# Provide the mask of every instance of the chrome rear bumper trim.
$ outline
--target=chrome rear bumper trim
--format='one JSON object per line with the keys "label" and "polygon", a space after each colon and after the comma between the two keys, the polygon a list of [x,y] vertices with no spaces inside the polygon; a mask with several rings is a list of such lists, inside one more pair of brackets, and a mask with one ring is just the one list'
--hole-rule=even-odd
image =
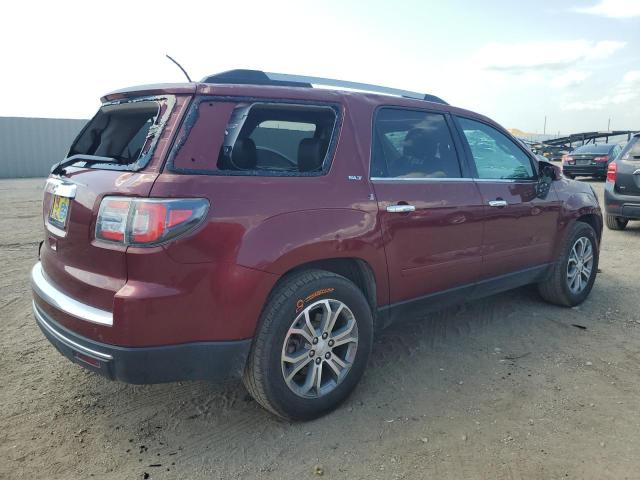
{"label": "chrome rear bumper trim", "polygon": [[50,283],[44,275],[40,261],[33,268],[31,272],[31,282],[34,293],[47,303],[65,313],[85,321],[102,325],[113,326],[113,316],[111,312],[105,311],[82,303],[72,298],[60,291]]}
{"label": "chrome rear bumper trim", "polygon": [[51,326],[47,321],[44,316],[39,310],[34,300],[32,303],[34,315],[37,321],[44,330],[45,330],[66,346],[79,352],[102,360],[109,361],[113,359],[111,355],[96,351],[92,349],[83,346],[70,339]]}

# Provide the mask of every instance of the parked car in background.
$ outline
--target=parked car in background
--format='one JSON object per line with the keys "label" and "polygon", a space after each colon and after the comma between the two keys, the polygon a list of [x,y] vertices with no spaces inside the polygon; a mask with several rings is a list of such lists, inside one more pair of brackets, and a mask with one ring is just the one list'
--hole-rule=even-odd
{"label": "parked car in background", "polygon": [[[43,205],[43,245],[31,274],[36,321],[48,339],[69,359],[105,377],[139,384],[195,379],[218,380],[239,372],[250,394],[269,411],[290,419],[311,419],[337,407],[355,387],[364,372],[376,332],[393,321],[410,318],[451,303],[465,301],[528,284],[537,284],[542,298],[557,305],[573,306],[585,301],[596,279],[602,227],[601,211],[592,186],[563,178],[559,168],[538,159],[498,124],[481,115],[451,106],[435,96],[325,79],[316,82],[339,89],[312,89],[312,79],[253,71],[235,71],[209,76],[200,83],[152,85],[125,89],[106,95],[98,112],[74,141],[67,158],[55,166],[46,184]],[[342,88],[375,91],[379,94],[338,90]]]}
{"label": "parked car in background", "polygon": [[630,220],[640,220],[640,134],[635,134],[624,148],[616,160],[609,164],[607,175],[607,181],[605,185],[605,200],[606,222],[607,227],[613,230],[621,230],[625,228]]}
{"label": "parked car in background", "polygon": [[622,150],[621,146],[617,144],[586,144],[575,149],[562,157],[562,167],[563,173],[566,177],[571,178],[578,176],[585,176],[596,177],[604,179],[607,174],[607,170],[609,163],[615,159]]}
{"label": "parked car in background", "polygon": [[554,161],[561,161],[563,156],[571,152],[564,146],[560,146],[546,145],[543,142],[537,150],[537,153],[541,154],[549,160]]}

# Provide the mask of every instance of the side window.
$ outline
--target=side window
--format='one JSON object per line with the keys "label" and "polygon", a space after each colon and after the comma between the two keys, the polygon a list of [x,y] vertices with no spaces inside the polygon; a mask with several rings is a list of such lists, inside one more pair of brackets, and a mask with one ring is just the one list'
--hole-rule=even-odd
{"label": "side window", "polygon": [[298,148],[302,140],[307,139],[311,139],[315,136],[316,124],[313,123],[270,120],[265,120],[258,125],[248,137],[255,142],[258,155],[257,165],[262,168],[273,166],[277,166],[279,162],[278,158],[286,158],[290,164],[297,163]]}
{"label": "side window", "polygon": [[640,136],[634,136],[627,144],[622,151],[620,156],[621,160],[640,160]]}
{"label": "side window", "polygon": [[461,126],[471,151],[479,179],[531,179],[535,178],[532,164],[530,158],[509,138],[494,128],[480,122],[464,118],[458,117]]}
{"label": "side window", "polygon": [[168,167],[171,171],[217,175],[288,176],[323,175],[328,171],[331,161],[329,149],[336,133],[339,116],[339,108],[328,105],[315,105],[265,101],[259,102],[223,101],[201,96],[188,112],[170,156]]}
{"label": "side window", "polygon": [[232,113],[225,129],[223,143],[218,159],[217,166],[219,170],[262,172],[277,172],[291,174],[317,172],[321,172],[333,133],[336,117],[335,111],[329,107],[277,104],[238,104]]}
{"label": "side window", "polygon": [[376,113],[373,137],[371,168],[371,177],[405,178],[461,178],[461,171],[451,134],[444,116],[440,114],[394,108],[382,108]]}

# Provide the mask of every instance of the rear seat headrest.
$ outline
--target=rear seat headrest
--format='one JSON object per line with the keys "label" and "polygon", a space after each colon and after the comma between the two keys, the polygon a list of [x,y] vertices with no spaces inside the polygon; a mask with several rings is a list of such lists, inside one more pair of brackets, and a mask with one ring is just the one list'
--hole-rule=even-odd
{"label": "rear seat headrest", "polygon": [[255,142],[250,138],[246,138],[242,139],[237,139],[233,147],[231,157],[234,167],[245,170],[251,170],[256,168],[257,160],[257,152]]}
{"label": "rear seat headrest", "polygon": [[300,172],[307,172],[319,170],[324,159],[325,150],[325,143],[322,139],[312,138],[308,138],[300,141],[298,151],[298,168]]}

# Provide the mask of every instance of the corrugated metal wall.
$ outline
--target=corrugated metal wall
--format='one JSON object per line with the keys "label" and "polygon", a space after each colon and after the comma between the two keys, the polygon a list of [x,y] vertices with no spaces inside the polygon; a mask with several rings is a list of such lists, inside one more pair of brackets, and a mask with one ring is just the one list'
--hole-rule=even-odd
{"label": "corrugated metal wall", "polygon": [[63,159],[76,135],[88,120],[32,118],[8,117],[0,117],[0,178],[37,177],[43,177],[47,176],[52,165]]}

